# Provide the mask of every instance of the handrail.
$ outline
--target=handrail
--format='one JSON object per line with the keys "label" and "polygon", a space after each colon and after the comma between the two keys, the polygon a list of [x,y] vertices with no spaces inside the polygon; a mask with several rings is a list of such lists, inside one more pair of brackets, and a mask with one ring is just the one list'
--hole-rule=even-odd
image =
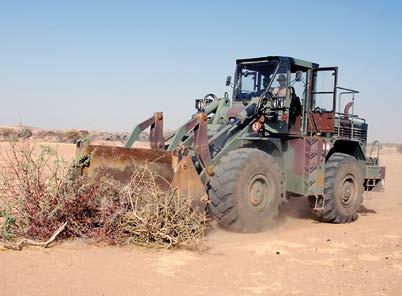
{"label": "handrail", "polygon": [[366,120],[363,118],[359,117],[359,115],[347,115],[347,117],[345,113],[339,113],[337,112],[334,114],[339,116],[337,118],[341,119],[345,119],[341,117],[343,116],[349,118],[353,118],[357,120],[362,121],[364,123],[366,123]]}
{"label": "handrail", "polygon": [[351,89],[340,87],[338,85],[337,89],[344,90],[345,91],[352,92],[356,94],[360,92],[359,91]]}
{"label": "handrail", "polygon": [[[351,89],[341,87],[337,87],[337,89],[342,90],[344,91],[339,93],[338,106],[338,113],[341,113],[341,100],[342,96],[348,94],[352,94],[352,112],[351,116],[352,120],[351,121],[352,133],[351,137],[353,138],[353,126],[354,120],[353,122],[354,116],[354,95],[359,93],[359,91]],[[340,135],[340,131],[338,129],[338,136]]]}
{"label": "handrail", "polygon": [[371,147],[369,155],[369,160],[372,156],[373,150],[374,150],[376,146],[377,148],[377,156],[376,158],[378,162],[379,160],[379,152],[381,148],[381,146],[380,142],[376,140],[377,141],[374,141],[371,145]]}

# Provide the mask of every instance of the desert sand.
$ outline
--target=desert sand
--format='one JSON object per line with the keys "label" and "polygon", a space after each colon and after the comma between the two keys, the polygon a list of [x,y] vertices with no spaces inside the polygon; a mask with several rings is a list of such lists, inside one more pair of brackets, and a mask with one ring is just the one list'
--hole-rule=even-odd
{"label": "desert sand", "polygon": [[[111,247],[87,244],[79,241],[61,243],[50,249],[28,248],[21,251],[0,250],[0,295],[184,295],[402,295],[402,184],[401,180],[402,154],[384,150],[380,161],[387,167],[386,188],[385,193],[366,193],[359,218],[355,223],[340,225],[319,223],[313,220],[305,198],[293,199],[283,207],[277,225],[271,230],[256,234],[237,234],[224,231],[213,222],[207,237],[207,250],[197,253],[186,251],[148,250],[136,247]],[[74,155],[74,144],[53,144],[68,158]]]}

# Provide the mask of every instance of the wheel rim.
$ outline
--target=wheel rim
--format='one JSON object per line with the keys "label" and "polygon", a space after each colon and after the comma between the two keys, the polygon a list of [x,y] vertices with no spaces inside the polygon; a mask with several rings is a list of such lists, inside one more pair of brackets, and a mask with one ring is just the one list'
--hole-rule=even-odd
{"label": "wheel rim", "polygon": [[349,174],[343,178],[339,199],[342,206],[346,208],[348,208],[352,206],[357,194],[357,185],[354,176]]}
{"label": "wheel rim", "polygon": [[245,195],[247,199],[247,203],[252,211],[259,213],[261,212],[268,206],[272,199],[273,193],[273,188],[271,183],[269,179],[263,174],[256,174],[250,178],[247,184],[246,189]]}

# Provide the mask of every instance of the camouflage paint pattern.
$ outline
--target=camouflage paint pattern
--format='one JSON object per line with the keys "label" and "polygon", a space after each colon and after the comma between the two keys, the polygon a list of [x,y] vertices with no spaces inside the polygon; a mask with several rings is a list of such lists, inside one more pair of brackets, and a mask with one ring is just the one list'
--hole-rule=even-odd
{"label": "camouflage paint pattern", "polygon": [[[147,126],[151,126],[152,135],[151,140],[151,147],[168,151],[169,161],[185,148],[186,154],[181,163],[176,164],[176,168],[183,168],[181,174],[186,176],[186,180],[180,180],[181,176],[174,167],[167,169],[171,172],[175,171],[176,175],[168,179],[175,179],[174,184],[196,184],[194,194],[205,199],[205,191],[201,189],[200,184],[206,186],[213,173],[215,167],[219,165],[221,158],[231,151],[244,147],[253,147],[264,151],[273,156],[281,169],[288,192],[300,195],[324,195],[324,186],[325,164],[330,155],[337,152],[349,154],[355,157],[358,161],[365,180],[366,190],[382,190],[385,173],[385,168],[379,166],[379,161],[368,164],[365,153],[367,134],[367,125],[364,120],[356,117],[343,116],[335,113],[336,95],[336,78],[334,92],[334,108],[332,112],[313,113],[312,107],[313,77],[315,72],[320,70],[318,64],[286,57],[264,57],[260,58],[237,60],[237,64],[244,63],[255,63],[267,60],[276,60],[288,66],[288,80],[291,73],[291,67],[306,70],[307,77],[303,108],[299,125],[300,129],[294,130],[289,129],[289,109],[291,98],[289,94],[285,99],[284,110],[273,110],[272,106],[268,106],[263,113],[249,115],[247,108],[253,104],[258,105],[258,98],[253,98],[246,102],[230,100],[227,94],[222,98],[215,99],[202,110],[194,114],[190,120],[175,131],[174,135],[167,141],[161,145],[161,130],[163,115],[158,113],[135,128],[126,147],[130,147],[138,138],[141,131]],[[112,148],[101,147],[102,152],[109,155],[113,154]],[[190,160],[194,161],[190,171],[186,171]],[[337,75],[337,67],[322,69],[332,69]],[[187,188],[183,191],[189,192],[189,186],[179,185]]]}

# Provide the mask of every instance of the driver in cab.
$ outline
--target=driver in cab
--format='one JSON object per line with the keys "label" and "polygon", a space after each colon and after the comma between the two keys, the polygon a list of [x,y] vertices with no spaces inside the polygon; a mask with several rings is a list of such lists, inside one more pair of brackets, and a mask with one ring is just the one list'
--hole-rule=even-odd
{"label": "driver in cab", "polygon": [[260,96],[264,93],[268,86],[270,81],[270,75],[266,75],[266,77],[265,75],[262,81],[262,88],[258,91],[254,93],[254,96]]}
{"label": "driver in cab", "polygon": [[285,75],[281,73],[277,79],[278,84],[279,82],[279,86],[274,88],[272,91],[273,98],[274,97],[281,98],[285,98],[287,95],[287,79]]}
{"label": "driver in cab", "polygon": [[[277,79],[279,86],[272,89],[271,88],[271,93],[274,98],[285,98],[287,95],[287,79],[285,75],[281,73]],[[254,94],[256,95],[254,96],[259,96],[263,94],[267,87],[268,87],[270,79],[270,75],[266,75],[263,79],[262,84],[262,88]]]}

